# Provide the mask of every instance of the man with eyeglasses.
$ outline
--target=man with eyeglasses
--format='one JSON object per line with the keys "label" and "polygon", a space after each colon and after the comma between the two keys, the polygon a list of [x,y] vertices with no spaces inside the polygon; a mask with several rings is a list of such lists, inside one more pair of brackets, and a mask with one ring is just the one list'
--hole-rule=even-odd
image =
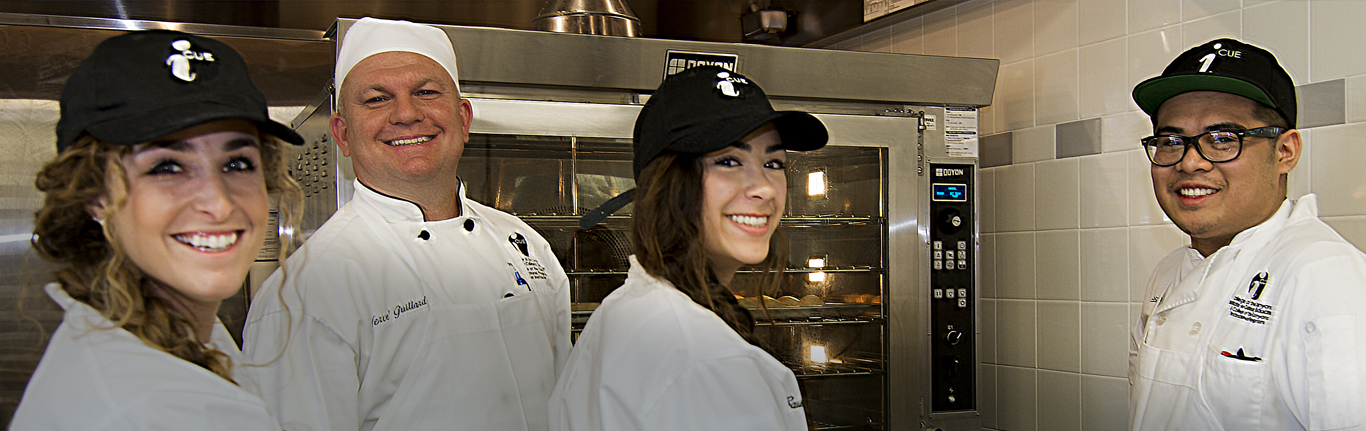
{"label": "man with eyeglasses", "polygon": [[1184,52],[1158,77],[1141,82],[1133,91],[1134,100],[1152,119],[1155,135],[1140,140],[1149,158],[1155,196],[1167,216],[1190,237],[1190,244],[1164,257],[1151,276],[1141,314],[1132,331],[1129,376],[1131,387],[1131,430],[1221,430],[1226,429],[1309,430],[1366,429],[1366,295],[1366,256],[1319,219],[1314,194],[1287,200],[1287,177],[1301,157],[1301,134],[1295,129],[1296,103],[1293,81],[1268,51],[1235,40],[1219,38]]}

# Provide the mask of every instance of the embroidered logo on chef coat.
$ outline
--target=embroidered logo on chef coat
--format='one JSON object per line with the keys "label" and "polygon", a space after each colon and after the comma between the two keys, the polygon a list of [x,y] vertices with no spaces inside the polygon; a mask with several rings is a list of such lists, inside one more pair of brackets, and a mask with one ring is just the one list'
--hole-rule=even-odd
{"label": "embroidered logo on chef coat", "polygon": [[[519,232],[514,232],[508,239],[513,248],[522,254],[522,262],[527,272],[526,278],[537,280],[544,280],[548,278],[545,271],[545,267],[536,259],[530,256],[529,251],[528,243],[525,236]],[[527,284],[520,274],[515,273],[519,285]]]}
{"label": "embroidered logo on chef coat", "polygon": [[1234,318],[1255,324],[1265,325],[1274,312],[1274,305],[1259,300],[1269,283],[1269,273],[1264,271],[1255,275],[1249,283],[1245,295],[1236,293],[1229,303],[1230,307],[1229,315]]}
{"label": "embroidered logo on chef coat", "polygon": [[515,232],[508,237],[509,241],[515,249],[519,251],[524,256],[529,256],[528,244],[524,236],[521,233]]}

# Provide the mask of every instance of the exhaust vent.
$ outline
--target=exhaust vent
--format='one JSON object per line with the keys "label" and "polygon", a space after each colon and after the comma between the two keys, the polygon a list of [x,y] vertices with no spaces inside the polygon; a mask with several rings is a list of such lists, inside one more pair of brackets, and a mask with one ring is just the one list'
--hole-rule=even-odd
{"label": "exhaust vent", "polygon": [[532,29],[553,32],[634,37],[639,35],[640,21],[623,0],[548,0],[538,15],[532,22]]}

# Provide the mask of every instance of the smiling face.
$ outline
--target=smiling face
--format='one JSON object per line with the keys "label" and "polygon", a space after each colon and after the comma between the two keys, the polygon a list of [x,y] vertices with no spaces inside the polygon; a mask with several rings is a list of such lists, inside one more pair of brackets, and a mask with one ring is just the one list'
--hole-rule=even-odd
{"label": "smiling face", "polygon": [[224,120],[193,127],[132,148],[120,161],[127,178],[126,183],[111,169],[108,191],[90,210],[94,216],[112,224],[113,240],[118,242],[130,262],[150,277],[170,287],[180,299],[206,309],[216,309],[219,302],[240,289],[267,233],[269,202],[261,163],[259,134],[253,124],[244,120]]}
{"label": "smiling face", "polygon": [[741,265],[759,263],[768,255],[770,238],[777,229],[785,207],[786,185],[786,151],[782,149],[778,131],[771,123],[754,131],[730,147],[701,156],[704,167],[702,216],[707,259],[719,278],[725,285]]}
{"label": "smiling face", "polygon": [[[1202,158],[1194,148],[1189,148],[1179,163],[1168,167],[1150,166],[1155,194],[1162,209],[1177,226],[1191,236],[1192,246],[1207,256],[1230,242],[1235,235],[1268,219],[1279,207],[1286,196],[1286,175],[1297,163],[1301,147],[1298,131],[1292,130],[1276,138],[1244,137],[1242,153],[1234,160],[1222,163],[1212,163]],[[1243,97],[1221,92],[1189,92],[1174,97],[1161,104],[1154,124],[1156,133],[1192,136],[1212,130],[1234,130],[1258,128],[1269,125],[1254,114],[1256,102]]]}
{"label": "smiling face", "polygon": [[408,52],[385,52],[370,56],[358,63],[344,79],[337,104],[339,112],[331,117],[331,130],[343,154],[351,158],[357,178],[366,185],[383,193],[408,198],[422,195],[421,189],[434,181],[449,185],[456,181],[456,172],[472,117],[472,105],[458,94],[455,83],[445,68],[426,56]]}

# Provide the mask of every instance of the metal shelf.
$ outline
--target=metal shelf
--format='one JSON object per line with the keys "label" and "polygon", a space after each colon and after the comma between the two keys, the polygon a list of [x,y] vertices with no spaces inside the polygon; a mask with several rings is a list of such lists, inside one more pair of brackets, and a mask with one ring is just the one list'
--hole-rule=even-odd
{"label": "metal shelf", "polygon": [[883,375],[884,371],[880,368],[848,363],[831,363],[820,365],[797,364],[783,363],[793,371],[797,378],[802,379],[833,377],[858,376]]}
{"label": "metal shelf", "polygon": [[878,317],[858,318],[812,318],[808,320],[777,320],[770,322],[762,320],[756,314],[756,326],[811,326],[834,325],[882,323],[882,318]]}
{"label": "metal shelf", "polygon": [[[808,268],[788,268],[783,271],[786,273],[810,273],[814,272],[837,273],[880,273],[884,271],[883,267],[860,266],[851,266],[847,267],[832,267],[816,269]],[[628,271],[624,270],[610,269],[612,270],[585,270],[567,271],[566,274],[570,276],[589,276],[626,275]],[[736,274],[755,274],[762,273],[763,271],[748,269],[740,269]]]}
{"label": "metal shelf", "polygon": [[[786,226],[795,225],[830,224],[885,223],[885,217],[879,216],[834,216],[801,215],[797,216],[782,216],[781,223]],[[583,214],[535,214],[526,213],[522,214],[512,214],[524,221],[529,222],[537,221],[550,222],[566,222],[577,224]],[[631,219],[631,215],[614,215],[605,217],[604,221],[618,221],[627,222]]]}

